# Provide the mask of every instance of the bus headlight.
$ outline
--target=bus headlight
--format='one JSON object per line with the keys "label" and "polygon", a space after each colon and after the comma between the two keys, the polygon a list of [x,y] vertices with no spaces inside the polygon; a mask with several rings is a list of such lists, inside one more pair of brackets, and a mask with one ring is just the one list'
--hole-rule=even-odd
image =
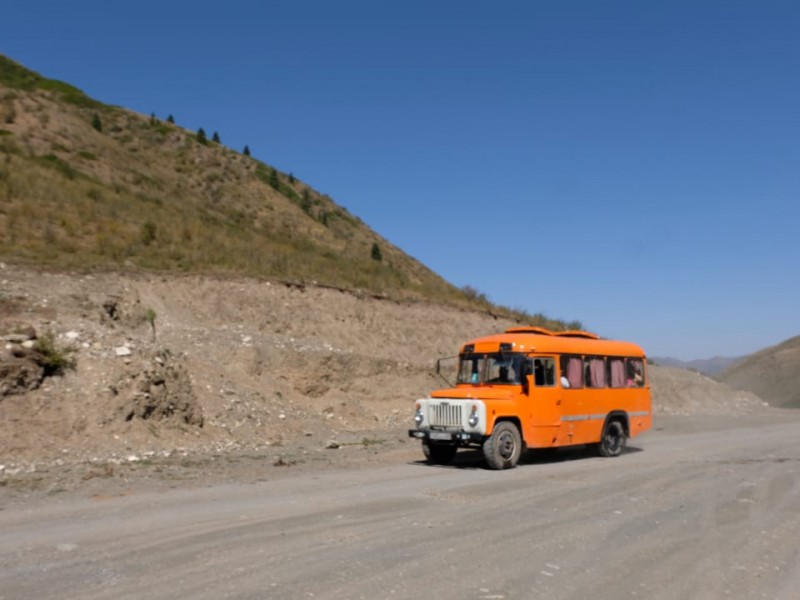
{"label": "bus headlight", "polygon": [[415,412],[415,416],[414,419],[417,426],[418,427],[420,427],[424,421],[424,414],[421,408],[422,407],[417,407]]}
{"label": "bus headlight", "polygon": [[471,428],[475,428],[478,424],[479,420],[479,414],[478,416],[477,406],[473,405],[471,409],[471,412],[468,418],[468,424]]}

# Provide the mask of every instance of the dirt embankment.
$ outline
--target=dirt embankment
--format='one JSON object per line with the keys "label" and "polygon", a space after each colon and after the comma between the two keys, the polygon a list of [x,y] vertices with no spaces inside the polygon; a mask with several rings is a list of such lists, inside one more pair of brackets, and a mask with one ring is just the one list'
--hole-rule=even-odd
{"label": "dirt embankment", "polygon": [[39,337],[51,333],[59,348],[67,350],[76,367],[61,377],[46,378],[38,388],[0,398],[0,464],[9,465],[57,459],[64,461],[154,456],[172,452],[207,452],[289,446],[301,439],[307,448],[324,447],[331,441],[359,441],[371,432],[407,426],[413,400],[442,383],[431,371],[435,358],[454,354],[459,342],[468,337],[497,331],[512,324],[491,316],[433,305],[398,303],[322,288],[293,286],[271,282],[180,277],[50,274],[6,266],[0,269],[1,294],[0,335],[4,335],[3,360],[8,364],[15,344],[8,335],[33,328]]}
{"label": "dirt embankment", "polygon": [[[76,366],[62,376],[45,378],[38,387],[9,374],[0,401],[0,475],[53,471],[79,464],[93,466],[103,474],[125,466],[237,454],[256,457],[280,466],[319,460],[339,460],[348,453],[332,450],[356,446],[376,454],[400,445],[417,450],[403,435],[410,422],[414,399],[443,384],[431,369],[437,357],[452,356],[466,338],[498,332],[514,323],[485,314],[420,303],[400,303],[331,289],[252,280],[107,274],[51,274],[4,265],[0,269],[0,364],[32,365],[37,362],[20,350],[24,337],[51,335],[56,344]],[[752,394],[736,393],[708,378],[684,370],[651,368],[655,412],[665,414],[705,414],[758,411],[763,403]]]}

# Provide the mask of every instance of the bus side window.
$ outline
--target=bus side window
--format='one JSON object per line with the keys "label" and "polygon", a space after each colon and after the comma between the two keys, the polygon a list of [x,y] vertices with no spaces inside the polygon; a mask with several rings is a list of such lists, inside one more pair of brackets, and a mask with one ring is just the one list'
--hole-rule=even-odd
{"label": "bus side window", "polygon": [[550,387],[555,386],[555,362],[553,358],[538,358],[534,360],[534,384],[538,387]]}
{"label": "bus side window", "polygon": [[626,387],[625,368],[625,360],[622,358],[612,357],[607,361],[608,371],[608,380],[611,388],[621,388]]}
{"label": "bus side window", "polygon": [[555,363],[554,359],[545,359],[545,385],[550,386],[555,386]]}
{"label": "bus side window", "polygon": [[606,387],[606,363],[604,357],[598,356],[589,356],[584,358],[585,370],[585,387],[602,388]]}
{"label": "bus side window", "polygon": [[642,387],[644,384],[644,373],[642,360],[637,358],[627,359],[627,387]]}
{"label": "bus side window", "polygon": [[536,386],[544,386],[544,367],[543,363],[541,359],[534,359],[534,380]]}
{"label": "bus side window", "polygon": [[583,374],[583,361],[581,356],[573,355],[563,355],[561,358],[561,375],[568,383],[568,387],[574,389],[584,387]]}

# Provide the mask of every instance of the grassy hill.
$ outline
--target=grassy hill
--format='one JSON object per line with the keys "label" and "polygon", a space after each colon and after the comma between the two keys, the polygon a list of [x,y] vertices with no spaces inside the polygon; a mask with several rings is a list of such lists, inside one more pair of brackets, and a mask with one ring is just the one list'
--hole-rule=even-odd
{"label": "grassy hill", "polygon": [[184,130],[173,122],[97,102],[67,83],[46,79],[0,54],[0,260],[59,269],[138,270],[240,275],[315,283],[350,289],[360,289],[394,298],[411,298],[486,308],[557,329],[580,326],[491,306],[483,295],[469,288],[458,289],[375,233],[358,218],[303,181],[215,141],[208,132]]}
{"label": "grassy hill", "polygon": [[800,336],[796,336],[772,347],[767,348],[749,356],[731,366],[715,377],[731,387],[753,392],[774,406],[800,408]]}

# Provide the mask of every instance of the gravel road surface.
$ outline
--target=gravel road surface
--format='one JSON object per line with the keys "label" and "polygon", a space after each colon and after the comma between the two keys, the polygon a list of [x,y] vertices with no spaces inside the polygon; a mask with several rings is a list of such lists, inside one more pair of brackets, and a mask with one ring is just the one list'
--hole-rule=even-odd
{"label": "gravel road surface", "polygon": [[519,468],[501,473],[484,469],[476,456],[465,452],[454,467],[432,467],[413,460],[379,467],[293,474],[269,481],[86,498],[79,493],[0,503],[0,599],[265,599],[409,599],[413,598],[462,599],[742,599],[765,598],[791,600],[800,597],[800,413],[787,413],[768,422],[740,422],[708,428],[666,426],[632,441],[626,454],[614,459],[597,458],[587,451],[531,453]]}

